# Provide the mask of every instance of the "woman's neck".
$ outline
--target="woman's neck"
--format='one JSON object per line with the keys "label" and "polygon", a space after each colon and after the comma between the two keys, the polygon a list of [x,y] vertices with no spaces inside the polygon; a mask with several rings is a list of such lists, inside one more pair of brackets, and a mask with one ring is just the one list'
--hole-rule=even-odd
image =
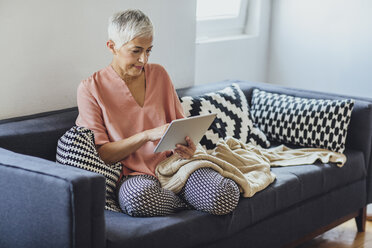
{"label": "woman's neck", "polygon": [[142,73],[140,75],[136,76],[132,76],[127,74],[126,71],[123,70],[118,66],[114,63],[111,63],[111,65],[114,70],[118,75],[126,84],[130,84],[137,81],[138,80],[143,76],[144,72],[142,70]]}

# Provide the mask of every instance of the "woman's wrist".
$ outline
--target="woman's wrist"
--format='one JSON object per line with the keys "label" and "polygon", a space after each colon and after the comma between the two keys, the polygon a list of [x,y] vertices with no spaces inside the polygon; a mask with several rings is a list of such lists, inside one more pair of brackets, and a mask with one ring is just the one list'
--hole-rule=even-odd
{"label": "woman's wrist", "polygon": [[145,141],[143,142],[147,142],[150,141],[150,137],[149,136],[148,130],[146,130],[142,132],[142,139]]}

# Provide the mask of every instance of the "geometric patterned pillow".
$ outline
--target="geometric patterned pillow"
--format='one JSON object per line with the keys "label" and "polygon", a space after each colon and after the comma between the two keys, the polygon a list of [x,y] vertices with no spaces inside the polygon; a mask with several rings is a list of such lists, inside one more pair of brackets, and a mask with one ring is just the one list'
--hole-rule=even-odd
{"label": "geometric patterned pillow", "polygon": [[83,169],[103,175],[106,180],[106,200],[105,209],[117,212],[121,212],[121,210],[117,203],[115,194],[116,184],[120,176],[122,169],[122,165],[120,162],[110,165],[105,164],[99,156],[95,145],[93,132],[87,128],[74,126],[69,130],[58,140],[56,160],[59,164],[71,166]]}
{"label": "geometric patterned pillow", "polygon": [[254,125],[246,98],[243,92],[237,83],[232,85],[222,90],[205,94],[200,96],[185,96],[180,98],[181,103],[186,117],[194,116],[211,113],[216,113],[217,115],[214,121],[200,141],[200,144],[209,152],[215,148],[219,139],[231,136],[245,143],[251,143],[266,148],[270,146],[270,143],[263,132]]}
{"label": "geometric patterned pillow", "polygon": [[295,97],[282,94],[276,94],[255,89],[253,90],[251,112],[255,121],[260,128],[271,140],[303,146],[322,148],[341,153],[344,151],[347,131],[355,101],[350,99],[340,100],[327,100],[311,99]]}

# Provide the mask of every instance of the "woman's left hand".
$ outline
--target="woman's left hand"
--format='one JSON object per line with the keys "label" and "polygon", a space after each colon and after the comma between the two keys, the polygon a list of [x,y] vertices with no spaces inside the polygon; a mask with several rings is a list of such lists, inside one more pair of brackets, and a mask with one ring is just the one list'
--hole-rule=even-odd
{"label": "woman's left hand", "polygon": [[196,150],[196,147],[192,140],[187,136],[185,139],[187,143],[187,145],[178,144],[177,143],[176,148],[174,151],[178,154],[183,158],[187,159],[191,158],[194,154]]}

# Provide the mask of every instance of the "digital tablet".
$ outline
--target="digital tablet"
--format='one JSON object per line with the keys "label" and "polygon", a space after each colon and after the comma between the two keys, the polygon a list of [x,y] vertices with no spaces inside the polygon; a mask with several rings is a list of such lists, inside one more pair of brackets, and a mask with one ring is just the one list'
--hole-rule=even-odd
{"label": "digital tablet", "polygon": [[187,143],[185,139],[188,135],[195,145],[198,144],[201,139],[212,123],[216,116],[215,112],[214,114],[209,114],[190,117],[181,119],[173,120],[170,124],[157,145],[154,150],[154,153],[161,152],[174,149],[176,148],[176,144],[182,144],[186,145]]}

